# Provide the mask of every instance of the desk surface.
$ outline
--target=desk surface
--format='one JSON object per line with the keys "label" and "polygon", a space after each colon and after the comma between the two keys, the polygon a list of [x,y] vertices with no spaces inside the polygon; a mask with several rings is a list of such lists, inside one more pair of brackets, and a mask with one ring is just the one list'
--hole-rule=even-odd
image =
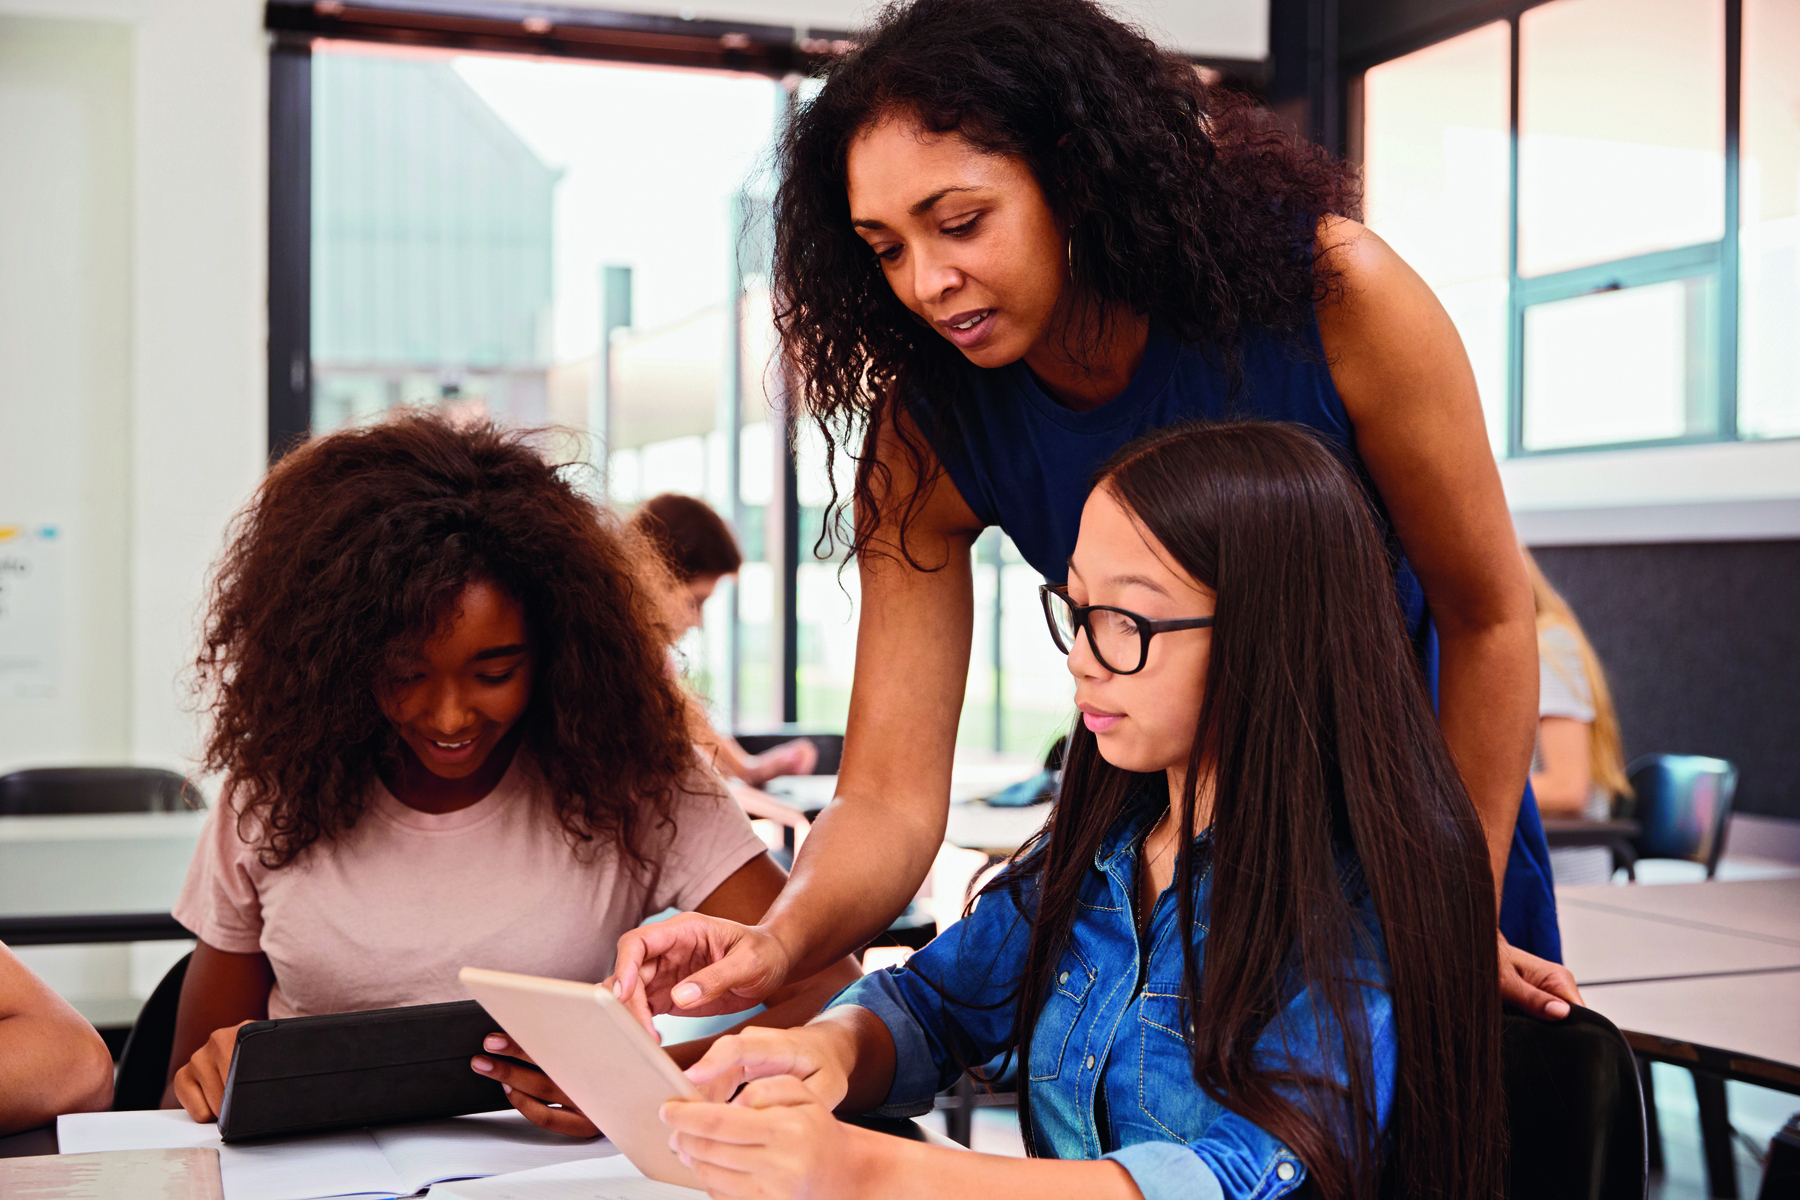
{"label": "desk surface", "polygon": [[[994,755],[985,757],[959,756],[953,765],[950,796],[953,805],[994,794],[1013,784],[1029,778],[1042,768],[1036,760],[1018,755]],[[769,781],[762,789],[778,801],[808,816],[825,808],[835,796],[837,781],[835,773],[804,776],[785,776]]]}
{"label": "desk surface", "polygon": [[177,898],[205,819],[204,812],[191,813],[0,817],[0,918],[93,913],[167,913]]}
{"label": "desk surface", "polygon": [[[1586,1002],[1627,1032],[1635,1048],[1672,1061],[1695,1061],[1736,1076],[1792,1092],[1800,1092],[1800,969],[1699,978],[1583,986]],[[1723,1061],[1704,1053],[1717,1050]]]}
{"label": "desk surface", "polygon": [[1688,884],[1615,886],[1604,884],[1557,888],[1559,915],[1565,926],[1576,912],[1607,912],[1625,914],[1698,930],[1720,931],[1800,945],[1800,877],[1738,881],[1710,881]]}
{"label": "desk surface", "polygon": [[1048,818],[1053,806],[1047,803],[1025,807],[993,807],[977,802],[951,805],[945,838],[949,844],[963,849],[976,850],[996,856],[1009,856],[1041,828]]}
{"label": "desk surface", "polygon": [[1800,945],[1714,928],[1704,928],[1624,911],[1560,902],[1558,914],[1565,962],[1584,990],[1595,984],[1794,968],[1800,968]]}
{"label": "desk surface", "polygon": [[[1011,854],[1041,827],[1050,814],[1049,803],[1021,808],[989,807],[975,799],[993,794],[1036,773],[1039,768],[1034,760],[1015,756],[1001,756],[990,759],[958,760],[953,768],[950,805],[945,841],[954,846],[999,855]],[[786,776],[772,781],[763,789],[772,799],[810,817],[825,808],[836,794],[836,775]]]}

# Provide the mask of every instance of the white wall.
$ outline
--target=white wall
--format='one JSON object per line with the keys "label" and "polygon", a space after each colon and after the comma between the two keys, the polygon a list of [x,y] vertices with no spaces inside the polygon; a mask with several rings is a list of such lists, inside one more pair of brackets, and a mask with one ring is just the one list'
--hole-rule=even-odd
{"label": "white wall", "polygon": [[[99,383],[65,387],[48,402],[82,409],[32,421],[28,439],[0,449],[0,476],[33,470],[62,483],[42,493],[90,524],[83,543],[111,557],[92,569],[97,594],[124,589],[123,618],[70,613],[88,663],[81,678],[108,684],[113,700],[94,690],[77,725],[97,731],[75,745],[38,735],[32,724],[0,718],[0,770],[57,759],[101,757],[181,768],[197,744],[197,728],[179,678],[191,655],[205,572],[219,549],[225,524],[260,478],[266,434],[263,371],[265,316],[266,47],[257,0],[0,0],[0,15],[106,22],[130,44],[130,146],[115,164],[129,198],[128,245],[108,249],[100,235],[41,223],[31,232],[56,237],[64,275],[50,277],[50,295],[88,287],[123,303],[116,320],[90,319],[66,307],[62,345],[103,347],[80,361],[98,379],[111,378],[107,346],[122,342],[125,368],[113,396]],[[0,368],[2,428],[26,430],[23,370]],[[0,312],[40,303],[33,280],[0,271]],[[40,141],[35,159],[6,155],[7,191],[29,199],[34,192],[13,186],[55,152]],[[92,436],[71,442],[69,431],[85,424]],[[89,631],[113,639],[85,647]],[[40,377],[53,356],[38,353]],[[105,635],[106,620],[115,620],[120,634]]]}
{"label": "white wall", "polygon": [[[1192,55],[1260,60],[1267,56],[1268,0],[1111,0],[1112,8],[1123,17],[1140,24],[1162,43]],[[571,0],[581,6],[724,20],[736,20],[835,30],[853,30],[881,5],[867,0],[677,0]]]}
{"label": "white wall", "polygon": [[1800,538],[1800,439],[1532,456],[1502,462],[1501,473],[1521,539],[1531,545],[1558,545]]}
{"label": "white wall", "polygon": [[128,753],[129,593],[128,573],[132,141],[131,28],[120,23],[0,17],[0,162],[7,164],[7,184],[0,188],[0,527],[0,555],[23,574],[0,583],[0,759],[29,754],[51,762],[116,761]]}

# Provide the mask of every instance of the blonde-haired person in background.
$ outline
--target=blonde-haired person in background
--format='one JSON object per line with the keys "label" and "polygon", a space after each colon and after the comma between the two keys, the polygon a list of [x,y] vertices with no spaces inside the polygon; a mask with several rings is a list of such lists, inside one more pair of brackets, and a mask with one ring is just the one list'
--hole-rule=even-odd
{"label": "blonde-haired person in background", "polygon": [[[660,548],[677,586],[671,602],[671,632],[676,639],[702,624],[702,608],[724,577],[737,574],[743,558],[729,527],[714,509],[699,499],[674,493],[662,493],[642,503],[632,515],[630,524]],[[760,754],[749,754],[731,737],[715,730],[698,697],[689,696],[690,736],[716,771],[758,787],[777,776],[810,774],[817,762],[817,747],[809,740],[799,739],[778,745]]]}
{"label": "blonde-haired person in background", "polygon": [[[1602,667],[1570,606],[1548,581],[1528,550],[1522,549],[1535,600],[1540,664],[1539,725],[1530,778],[1541,812],[1547,817],[1603,820],[1611,816],[1613,797],[1630,795],[1617,716]],[[1613,872],[1611,851],[1604,847],[1565,847],[1549,851],[1555,884],[1606,882]]]}

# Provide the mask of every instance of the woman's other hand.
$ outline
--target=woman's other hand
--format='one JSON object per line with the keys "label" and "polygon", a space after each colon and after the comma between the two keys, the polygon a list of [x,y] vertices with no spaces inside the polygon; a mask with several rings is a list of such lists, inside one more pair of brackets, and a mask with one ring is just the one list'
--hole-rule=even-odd
{"label": "woman's other hand", "polygon": [[744,1011],[760,1003],[787,983],[791,960],[776,938],[761,928],[698,913],[688,913],[628,931],[619,940],[614,974],[606,982],[653,1036],[652,1014],[676,1012],[684,1016],[705,1016]]}
{"label": "woman's other hand", "polygon": [[[473,1070],[499,1082],[515,1109],[534,1124],[551,1132],[574,1138],[593,1138],[601,1132],[544,1072],[534,1066],[523,1066],[477,1055],[470,1061]],[[504,1033],[495,1032],[484,1039],[484,1049],[492,1054],[503,1055],[529,1063],[534,1061]]]}
{"label": "woman's other hand", "polygon": [[772,779],[783,776],[811,774],[817,763],[819,755],[816,744],[803,738],[778,745],[748,759],[749,768],[744,774],[745,781],[758,786]]}
{"label": "woman's other hand", "polygon": [[717,1039],[701,1059],[684,1072],[709,1101],[726,1102],[749,1082],[783,1075],[799,1080],[827,1112],[838,1107],[847,1093],[849,1064],[844,1055],[855,1051],[835,1035],[829,1022],[788,1029],[753,1027]]}
{"label": "woman's other hand", "polygon": [[176,1073],[173,1082],[174,1096],[194,1121],[203,1122],[216,1120],[222,1107],[224,1091],[236,1045],[237,1031],[247,1020],[236,1024],[216,1029],[206,1041]]}
{"label": "woman's other hand", "polygon": [[788,1074],[750,1081],[732,1104],[672,1101],[663,1104],[660,1117],[674,1130],[669,1145],[716,1200],[847,1200],[866,1193],[874,1181],[890,1182],[892,1164],[884,1161],[887,1153],[908,1143],[836,1121],[805,1082]]}
{"label": "woman's other hand", "polygon": [[1560,1020],[1568,1015],[1571,1005],[1582,1005],[1583,1001],[1572,973],[1565,967],[1511,946],[1502,935],[1498,939],[1500,981],[1503,1000],[1540,1019]]}

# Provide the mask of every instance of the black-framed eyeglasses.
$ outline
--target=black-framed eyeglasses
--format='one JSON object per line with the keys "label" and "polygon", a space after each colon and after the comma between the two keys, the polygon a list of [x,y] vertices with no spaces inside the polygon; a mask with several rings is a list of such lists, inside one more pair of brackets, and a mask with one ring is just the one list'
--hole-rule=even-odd
{"label": "black-framed eyeglasses", "polygon": [[1141,671],[1147,662],[1149,644],[1154,634],[1209,627],[1215,623],[1212,617],[1154,620],[1117,607],[1076,605],[1068,596],[1065,587],[1045,584],[1038,589],[1053,641],[1064,654],[1070,653],[1079,631],[1086,630],[1091,649],[1100,665],[1114,675],[1129,675]]}

